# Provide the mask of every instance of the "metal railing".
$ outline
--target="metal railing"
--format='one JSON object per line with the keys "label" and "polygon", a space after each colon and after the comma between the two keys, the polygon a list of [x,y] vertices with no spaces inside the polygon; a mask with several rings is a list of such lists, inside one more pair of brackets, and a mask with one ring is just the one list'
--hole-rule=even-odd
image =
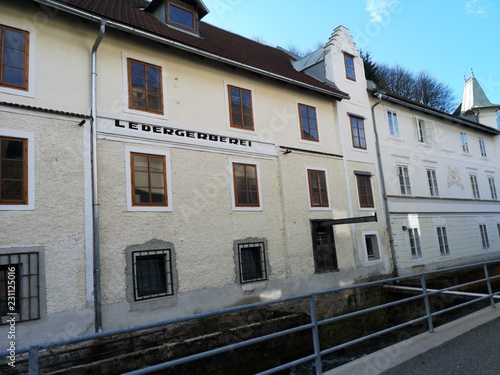
{"label": "metal railing", "polygon": [[[497,265],[496,269],[500,269],[500,260],[497,260],[411,275],[396,277],[353,285],[319,292],[229,308],[191,315],[183,317],[106,331],[31,345],[26,347],[16,348],[16,355],[29,353],[29,375],[39,375],[39,352],[43,350],[121,335],[185,322],[233,313],[301,300],[308,300],[309,304],[307,313],[310,317],[309,323],[256,337],[184,357],[132,371],[126,374],[144,374],[166,369],[267,341],[303,331],[311,330],[313,347],[310,354],[259,373],[260,375],[271,374],[311,361],[316,374],[322,374],[322,357],[339,350],[400,329],[422,322],[426,322],[428,332],[434,332],[433,318],[437,316],[465,306],[488,300],[491,307],[495,309],[495,299],[500,299],[500,291],[493,292],[492,281],[500,279],[500,274],[490,275],[489,267]],[[325,325],[414,301],[423,299],[426,314],[404,322],[322,350],[320,346],[320,327]],[[323,295],[350,291],[355,292],[364,288],[369,288],[379,286],[414,294],[407,297],[320,320],[318,318],[316,299]],[[483,277],[467,282],[438,289],[427,289],[428,279],[435,279],[436,275],[466,270],[482,270]],[[442,295],[461,295],[470,300],[432,312],[430,299]],[[487,293],[472,293],[456,291],[462,288],[469,288],[479,284],[486,285]],[[413,280],[419,280],[410,287],[401,285],[403,281]],[[9,354],[8,350],[1,350],[0,358],[6,358]]]}

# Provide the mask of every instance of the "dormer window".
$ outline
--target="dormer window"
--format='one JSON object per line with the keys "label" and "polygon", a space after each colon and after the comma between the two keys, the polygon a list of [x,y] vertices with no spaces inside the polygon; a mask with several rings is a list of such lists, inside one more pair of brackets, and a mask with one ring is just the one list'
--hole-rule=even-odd
{"label": "dormer window", "polygon": [[167,25],[178,30],[183,31],[189,34],[199,35],[199,21],[208,14],[208,10],[201,0],[152,0],[148,6],[143,10],[154,15],[158,20]]}
{"label": "dormer window", "polygon": [[180,28],[195,32],[197,32],[197,26],[198,22],[197,15],[194,8],[189,7],[187,4],[182,4],[175,2],[168,2],[167,7],[167,22],[172,25]]}

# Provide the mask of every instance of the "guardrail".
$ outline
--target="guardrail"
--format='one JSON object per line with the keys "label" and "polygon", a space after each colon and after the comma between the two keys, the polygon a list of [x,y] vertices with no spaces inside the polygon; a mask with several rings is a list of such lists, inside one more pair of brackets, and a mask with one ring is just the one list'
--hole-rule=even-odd
{"label": "guardrail", "polygon": [[[490,275],[489,267],[496,265],[500,270],[500,261],[490,261],[423,273],[397,277],[332,289],[310,294],[301,295],[275,300],[228,308],[145,324],[117,329],[70,338],[41,343],[16,349],[16,355],[29,353],[29,375],[39,375],[39,352],[42,350],[130,333],[200,319],[212,317],[294,301],[307,299],[309,303],[308,313],[311,319],[310,323],[238,342],[214,349],[129,372],[126,374],[147,374],[252,345],[306,330],[311,330],[313,346],[310,354],[306,356],[259,373],[261,375],[279,372],[307,362],[313,362],[316,374],[322,374],[322,357],[344,348],[363,342],[375,337],[413,325],[420,322],[426,322],[428,331],[434,332],[433,317],[440,315],[465,306],[488,300],[491,307],[495,309],[495,299],[500,299],[500,291],[493,292],[492,281],[500,279],[500,274]],[[404,322],[323,350],[321,350],[319,328],[325,325],[379,310],[423,299],[426,314]],[[316,298],[323,295],[347,291],[354,291],[373,286],[381,286],[415,294],[390,302],[321,320],[318,320]],[[482,269],[483,277],[476,280],[439,289],[427,289],[427,280],[439,274],[461,271],[468,269]],[[462,303],[436,311],[432,311],[430,300],[433,296],[444,295],[449,294],[465,296],[471,299]],[[486,284],[488,293],[472,293],[456,291],[461,288],[469,288],[478,284]],[[419,286],[406,287],[401,285],[404,280],[418,279]],[[1,350],[0,359],[8,356],[8,350]],[[400,285],[391,285],[395,283]]]}

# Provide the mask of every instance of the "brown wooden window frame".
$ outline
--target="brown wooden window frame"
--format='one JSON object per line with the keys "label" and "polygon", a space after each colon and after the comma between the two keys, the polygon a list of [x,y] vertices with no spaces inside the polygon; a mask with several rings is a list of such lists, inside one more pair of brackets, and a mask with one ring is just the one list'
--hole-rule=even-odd
{"label": "brown wooden window frame", "polygon": [[[141,153],[143,152],[131,152],[130,155],[131,188],[132,206],[155,207],[168,207],[169,200],[168,197],[168,191],[166,161],[166,156],[164,155]],[[136,202],[135,193],[135,177],[134,160],[134,156],[144,156],[148,158],[148,186],[149,202]],[[151,158],[158,158],[162,160],[163,172],[163,180],[164,198],[164,202],[154,203],[152,197],[151,174],[150,168],[151,162],[150,163]]]}
{"label": "brown wooden window frame", "polygon": [[[0,136],[0,204],[5,205],[23,205],[28,204],[28,144],[28,140],[23,138]],[[23,169],[22,176],[22,199],[2,199],[2,185],[4,184],[4,180],[9,180],[1,174],[4,169],[2,166],[4,160],[3,156],[4,154],[2,150],[2,144],[4,140],[6,140],[18,142],[22,142],[23,153],[22,158],[23,165],[22,168]]]}
{"label": "brown wooden window frame", "polygon": [[[23,90],[28,92],[29,74],[29,32],[15,28],[3,25],[0,25],[1,36],[0,37],[0,86],[10,88]],[[19,85],[4,83],[4,71],[5,37],[5,30],[9,30],[24,34],[25,38],[24,51],[24,67],[23,84]]]}
{"label": "brown wooden window frame", "polygon": [[[257,165],[253,164],[240,163],[234,162],[233,164],[232,162],[233,174],[234,202],[236,207],[260,207],[260,196],[259,187],[258,170]],[[238,189],[236,169],[239,165],[244,167],[245,181],[245,190],[240,190],[245,192],[246,202],[240,202],[238,198]],[[247,167],[254,169],[255,177],[256,194],[257,202],[253,203],[250,203],[249,192],[250,194],[248,179]]]}
{"label": "brown wooden window frame", "polygon": [[[229,85],[227,86],[228,92],[228,100],[230,120],[230,127],[246,130],[253,131],[254,129],[253,103],[251,90],[244,89],[236,86]],[[249,115],[251,120],[251,127],[246,127],[244,120],[245,116],[243,112],[243,103],[242,94],[243,92],[248,93],[250,97],[250,110],[251,114]],[[232,109],[233,105],[231,92],[232,88],[239,91],[240,105],[239,104],[240,113],[234,113]],[[236,115],[238,115],[240,122],[241,120],[241,125],[236,124],[235,121]]]}
{"label": "brown wooden window frame", "polygon": [[[130,58],[127,58],[127,66],[128,88],[128,104],[130,109],[142,111],[157,114],[164,115],[163,96],[162,68],[162,67],[154,64],[150,64],[142,61]],[[154,68],[159,70],[159,101],[160,109],[153,109],[149,108],[148,99],[148,87],[147,83],[146,74],[144,75],[145,79],[144,93],[145,97],[145,107],[134,105],[133,100],[132,70],[131,65],[133,63],[135,63],[143,65],[145,70],[149,67]]]}
{"label": "brown wooden window frame", "polygon": [[[314,208],[321,207],[329,207],[328,185],[327,183],[326,172],[323,170],[307,169],[308,182],[309,192],[310,205]],[[313,193],[313,181],[315,181],[318,187],[318,193]],[[312,172],[316,174],[316,177],[312,176]]]}
{"label": "brown wooden window frame", "polygon": [[[168,1],[165,11],[166,11],[166,17],[167,23],[171,25],[185,30],[194,32],[198,34],[198,15],[194,8],[189,7],[185,4],[180,4],[182,3],[172,1]],[[188,12],[192,14],[192,27],[189,27],[177,22],[173,21],[171,15],[171,8],[172,6],[184,11]]]}
{"label": "brown wooden window frame", "polygon": [[[354,81],[356,81],[356,75],[354,63],[354,58],[356,58],[352,55],[347,53],[344,53],[344,61],[346,76],[347,79]],[[348,60],[352,61],[352,68],[348,66]],[[350,73],[352,70],[352,74]]]}
{"label": "brown wooden window frame", "polygon": [[[364,124],[364,120],[362,117],[351,115],[349,115],[349,121],[351,130],[352,142],[354,148],[363,149],[367,150],[366,136],[366,132]],[[363,124],[362,125],[362,136],[360,133],[360,128],[359,123]],[[357,121],[356,122],[356,127],[355,126],[354,128],[353,120]],[[356,144],[356,139],[358,144],[357,146]]]}
{"label": "brown wooden window frame", "polygon": [[358,192],[359,203],[361,208],[374,208],[374,200],[372,187],[371,182],[371,174],[357,173],[356,172],[356,176]]}
{"label": "brown wooden window frame", "polygon": [[[311,106],[299,103],[298,106],[299,117],[301,134],[301,139],[309,141],[319,142],[318,121],[317,116],[316,107]],[[307,123],[304,125],[302,113],[302,108],[306,109],[307,115]],[[314,117],[310,117],[310,110],[314,111]],[[307,128],[309,136],[304,132],[304,128]],[[315,136],[313,135],[315,132]]]}

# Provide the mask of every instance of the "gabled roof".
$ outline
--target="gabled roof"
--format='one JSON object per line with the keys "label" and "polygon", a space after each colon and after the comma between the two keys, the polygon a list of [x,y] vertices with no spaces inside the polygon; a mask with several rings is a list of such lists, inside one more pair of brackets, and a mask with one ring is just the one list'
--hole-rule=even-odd
{"label": "gabled roof", "polygon": [[454,115],[436,109],[418,102],[383,90],[375,89],[367,91],[376,97],[379,97],[393,103],[398,104],[411,109],[449,121],[452,123],[475,129],[489,134],[498,135],[500,134],[500,130],[484,125],[476,121],[453,114]]}
{"label": "gabled roof", "polygon": [[152,14],[143,10],[150,3],[142,0],[33,0],[67,12],[96,21],[100,19],[105,19],[108,26],[135,34],[141,37],[153,39],[159,42],[196,54],[282,81],[331,96],[338,100],[350,98],[348,94],[340,90],[333,85],[322,82],[294,69],[289,55],[280,49],[261,44],[238,35],[221,29],[204,22],[199,22],[199,37],[180,31],[161,22]]}

